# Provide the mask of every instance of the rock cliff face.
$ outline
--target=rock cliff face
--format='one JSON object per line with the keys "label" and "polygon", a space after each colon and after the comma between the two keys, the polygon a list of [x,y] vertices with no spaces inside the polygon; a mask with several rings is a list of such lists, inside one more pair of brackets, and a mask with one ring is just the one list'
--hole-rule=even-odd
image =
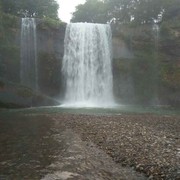
{"label": "rock cliff face", "polygon": [[63,24],[48,24],[48,22],[44,22],[40,20],[37,23],[37,43],[38,51],[37,49],[38,55],[38,79],[39,83],[40,91],[50,96],[55,97],[60,95],[61,93],[62,85],[61,87],[62,82],[61,73],[61,63],[63,58],[64,50],[64,41],[65,31],[66,25],[62,23]]}
{"label": "rock cliff face", "polygon": [[118,26],[112,26],[113,34],[113,54],[114,56],[113,61],[114,83],[114,92],[116,99],[123,103],[131,103],[149,105],[167,105],[180,106],[180,83],[179,85],[180,79],[180,51],[179,53],[180,45],[180,27],[177,23],[168,23],[164,23],[158,26],[146,25],[142,25],[138,27]]}
{"label": "rock cliff face", "polygon": [[[45,89],[49,82],[52,82],[52,76],[58,77],[59,67],[63,57],[64,45],[64,38],[66,25],[57,21],[49,20],[37,20],[37,45],[38,65],[39,79],[40,89],[43,90]],[[20,81],[20,52],[21,30],[21,19],[9,15],[5,15],[4,20],[2,24],[2,28],[0,30],[0,63],[1,61],[0,68],[0,77],[1,77],[7,80],[19,83]],[[44,76],[44,80],[43,77],[41,77]]]}
{"label": "rock cliff face", "polygon": [[115,49],[119,48],[118,53],[114,52],[113,66],[114,72],[114,93],[116,97],[118,97],[120,103],[134,104],[155,105],[157,100],[156,99],[158,95],[157,88],[157,68],[156,63],[157,59],[156,55],[155,38],[153,35],[152,27],[148,26],[135,27],[121,26],[117,26],[113,27],[113,39],[116,39],[116,45]]}
{"label": "rock cliff face", "polygon": [[113,33],[112,44],[113,62],[112,61],[113,68],[113,73],[114,87],[113,85],[115,99],[120,103],[124,104],[125,103],[130,104],[134,102],[134,92],[133,81],[131,73],[130,65],[134,56],[130,46],[128,45],[120,34],[117,33],[117,35],[114,30]]}
{"label": "rock cliff face", "polygon": [[52,106],[59,105],[60,103],[54,99],[47,96],[41,93],[35,91],[29,88],[23,86],[19,84],[6,81],[2,79],[0,79],[0,108],[24,108],[28,107],[45,106]]}
{"label": "rock cliff face", "polygon": [[0,77],[5,78],[3,79],[9,80],[15,82],[19,82],[20,80],[19,74],[20,70],[20,27],[20,23],[19,19],[13,16],[9,15],[3,15],[2,19],[3,19],[0,26],[1,26],[0,31]]}
{"label": "rock cliff face", "polygon": [[163,23],[161,27],[161,32],[159,48],[159,60],[161,65],[160,72],[161,85],[162,85],[160,89],[160,96],[164,101],[174,105],[180,107],[180,24],[178,19],[176,20],[172,20],[168,22]]}
{"label": "rock cliff face", "polygon": [[[64,49],[64,41],[65,29],[66,25],[60,22],[47,19],[40,20],[38,19],[36,20],[37,26],[37,46],[38,76],[39,92],[55,98],[61,94],[61,76],[60,72]],[[21,20],[13,16],[8,16],[3,18],[4,19],[2,29],[0,29],[0,41],[1,39],[0,48],[0,78],[5,82],[11,82],[16,86],[21,86],[14,83],[20,84],[20,55],[21,27]],[[23,99],[19,96],[17,96],[11,92],[9,88],[5,88],[4,90],[0,92],[0,103],[12,107],[13,105],[22,107],[44,105],[57,105],[57,102],[53,103],[44,96],[43,98],[35,92],[31,89],[32,93],[32,97]],[[10,103],[8,96],[13,100]],[[23,89],[21,92],[23,93]]]}

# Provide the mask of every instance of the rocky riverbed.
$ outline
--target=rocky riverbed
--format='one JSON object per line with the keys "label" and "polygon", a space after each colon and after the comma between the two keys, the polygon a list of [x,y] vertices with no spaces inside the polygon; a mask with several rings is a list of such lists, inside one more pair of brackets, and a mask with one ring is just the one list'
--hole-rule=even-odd
{"label": "rocky riverbed", "polygon": [[53,118],[61,127],[63,122],[65,127],[80,135],[81,139],[86,142],[93,142],[97,147],[101,149],[113,159],[113,161],[126,167],[133,167],[136,171],[141,172],[147,176],[151,179],[180,179],[180,117],[174,116],[162,116],[146,114],[147,115],[129,115],[107,116],[78,115],[69,115],[66,114],[62,115],[58,115]]}
{"label": "rocky riverbed", "polygon": [[40,114],[31,112],[31,113],[24,113],[12,114],[0,116],[0,125],[1,129],[0,134],[0,179],[36,179],[51,180],[55,179],[94,180],[116,180],[125,179],[129,180],[138,179],[180,179],[180,117],[176,116],[144,114],[134,115],[87,115],[60,113],[48,113],[44,112]]}

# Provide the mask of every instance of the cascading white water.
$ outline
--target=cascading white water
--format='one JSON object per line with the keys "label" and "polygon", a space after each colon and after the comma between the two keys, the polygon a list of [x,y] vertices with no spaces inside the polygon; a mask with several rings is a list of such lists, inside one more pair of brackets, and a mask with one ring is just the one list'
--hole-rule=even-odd
{"label": "cascading white water", "polygon": [[21,29],[21,68],[20,73],[21,83],[24,85],[37,90],[38,89],[37,74],[37,48],[36,29],[36,23],[34,18],[22,18]]}
{"label": "cascading white water", "polygon": [[155,23],[155,24],[152,25],[152,36],[154,39],[154,56],[152,60],[152,62],[154,58],[153,67],[153,73],[151,77],[153,79],[153,83],[151,89],[152,89],[151,93],[152,93],[151,105],[160,105],[159,96],[158,97],[159,92],[158,71],[159,68],[158,67],[159,51],[159,50],[160,30],[159,25]]}
{"label": "cascading white water", "polygon": [[65,39],[65,48],[62,69],[62,73],[65,80],[66,90],[65,95],[64,106],[97,107],[114,106],[113,89],[112,67],[111,62],[111,29],[109,25],[98,24],[84,23],[72,23],[67,25]]}
{"label": "cascading white water", "polygon": [[157,24],[153,24],[152,29],[153,31],[153,35],[155,40],[155,47],[156,51],[158,51],[159,39],[159,32],[160,34],[159,30],[160,32],[159,25]]}

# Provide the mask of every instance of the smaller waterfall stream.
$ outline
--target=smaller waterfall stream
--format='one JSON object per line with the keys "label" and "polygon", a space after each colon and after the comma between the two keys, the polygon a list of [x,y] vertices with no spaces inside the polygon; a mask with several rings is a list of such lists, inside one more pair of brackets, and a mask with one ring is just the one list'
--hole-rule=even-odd
{"label": "smaller waterfall stream", "polygon": [[154,81],[153,85],[154,87],[154,97],[152,99],[152,103],[150,104],[154,105],[158,105],[160,104],[158,94],[159,89],[158,74],[158,68],[159,70],[158,66],[159,46],[160,33],[160,29],[158,24],[153,24],[152,29],[152,31],[153,35],[152,33],[154,40],[154,73],[153,71]]}
{"label": "smaller waterfall stream", "polygon": [[156,51],[158,51],[159,39],[159,32],[160,34],[159,30],[160,32],[159,25],[157,24],[153,24],[152,31],[153,29],[153,34],[155,41],[155,47]]}
{"label": "smaller waterfall stream", "polygon": [[72,23],[67,26],[65,38],[65,49],[63,61],[62,72],[65,79],[66,88],[64,104],[68,106],[93,107],[97,107],[111,106],[114,104],[113,93],[113,80],[112,76],[111,53],[111,29],[109,25],[98,24],[84,23]]}
{"label": "smaller waterfall stream", "polygon": [[21,84],[37,90],[38,89],[37,74],[37,48],[36,29],[36,23],[34,18],[22,18],[21,31],[21,69],[20,74]]}

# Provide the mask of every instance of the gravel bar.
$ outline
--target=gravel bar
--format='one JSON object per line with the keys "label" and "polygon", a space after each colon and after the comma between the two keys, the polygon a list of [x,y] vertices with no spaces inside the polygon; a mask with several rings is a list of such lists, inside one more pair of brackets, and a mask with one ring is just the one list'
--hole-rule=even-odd
{"label": "gravel bar", "polygon": [[114,162],[118,163],[126,167],[133,167],[135,170],[144,174],[150,179],[170,179],[174,180],[176,179],[180,179],[180,116],[154,115],[149,114],[137,115],[122,115],[100,116],[91,115],[59,114],[54,115],[47,115],[51,119],[55,120],[59,126],[63,126],[68,129],[72,129],[72,131],[79,135],[82,140],[86,142],[91,142],[95,144],[98,148],[102,150],[112,158]]}

